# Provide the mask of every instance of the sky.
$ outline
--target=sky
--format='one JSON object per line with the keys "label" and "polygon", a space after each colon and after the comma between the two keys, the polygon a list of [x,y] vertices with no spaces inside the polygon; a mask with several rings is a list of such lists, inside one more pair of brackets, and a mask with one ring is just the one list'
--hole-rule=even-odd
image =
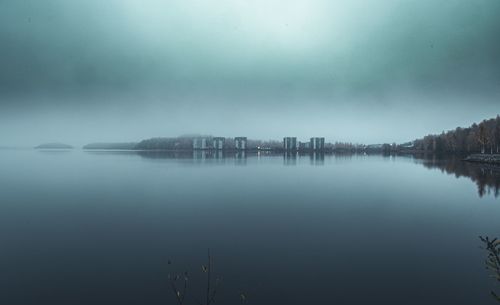
{"label": "sky", "polygon": [[427,134],[469,125],[500,114],[500,0],[403,1],[399,0],[46,0],[0,0],[0,146],[32,146],[47,142],[62,142],[78,146],[92,142],[137,141],[145,138],[199,133],[230,137],[239,136],[265,140],[293,136],[304,139],[314,136],[325,136],[327,141],[348,141],[358,143],[406,142]]}

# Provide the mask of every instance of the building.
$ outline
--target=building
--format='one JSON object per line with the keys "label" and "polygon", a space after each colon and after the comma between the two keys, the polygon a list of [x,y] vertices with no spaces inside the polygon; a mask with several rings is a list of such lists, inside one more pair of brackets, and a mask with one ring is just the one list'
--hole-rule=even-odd
{"label": "building", "polygon": [[194,150],[207,149],[207,139],[205,138],[194,138],[193,141],[193,148]]}
{"label": "building", "polygon": [[295,137],[286,137],[284,138],[283,139],[283,149],[286,150],[297,150],[298,146],[297,145],[297,138]]}
{"label": "building", "polygon": [[310,142],[299,142],[298,149],[301,150],[309,150],[310,148]]}
{"label": "building", "polygon": [[314,151],[323,151],[325,148],[325,138],[323,137],[314,137],[310,139],[310,146],[309,148]]}
{"label": "building", "polygon": [[222,150],[224,148],[225,138],[223,137],[214,137],[213,140],[213,148],[216,150]]}
{"label": "building", "polygon": [[236,137],[234,141],[235,141],[235,148],[238,150],[246,150],[247,148],[247,138],[245,137]]}

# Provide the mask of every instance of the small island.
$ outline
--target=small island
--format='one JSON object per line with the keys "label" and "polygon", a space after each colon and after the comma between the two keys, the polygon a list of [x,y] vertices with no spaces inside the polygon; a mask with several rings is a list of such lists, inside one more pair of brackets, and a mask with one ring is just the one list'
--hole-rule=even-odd
{"label": "small island", "polygon": [[41,144],[35,147],[35,149],[73,149],[73,146],[67,144],[61,143],[43,143],[45,144]]}

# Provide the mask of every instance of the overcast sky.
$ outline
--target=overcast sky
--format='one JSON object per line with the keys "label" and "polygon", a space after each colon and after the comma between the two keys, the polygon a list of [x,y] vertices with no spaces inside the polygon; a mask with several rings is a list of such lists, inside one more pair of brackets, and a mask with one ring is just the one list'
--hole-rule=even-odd
{"label": "overcast sky", "polygon": [[158,136],[174,136],[191,133],[271,139],[293,136],[303,139],[313,136],[325,136],[328,141],[349,141],[362,143],[401,142],[496,116],[500,111],[500,0],[495,0],[407,0],[43,0],[0,0],[0,145],[34,146],[40,143],[57,141],[77,145],[100,141],[131,141]]}

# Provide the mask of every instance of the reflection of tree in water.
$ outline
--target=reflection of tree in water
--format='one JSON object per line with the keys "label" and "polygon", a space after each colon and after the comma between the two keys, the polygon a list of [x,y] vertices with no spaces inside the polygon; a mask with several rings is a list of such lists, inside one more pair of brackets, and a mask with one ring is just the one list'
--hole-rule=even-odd
{"label": "reflection of tree in water", "polygon": [[437,168],[446,173],[455,175],[455,177],[466,177],[476,183],[478,190],[478,194],[481,198],[486,194],[493,194],[497,198],[500,194],[500,167],[498,166],[480,164],[467,162],[463,161],[461,157],[453,156],[448,156],[444,157],[424,155],[419,155],[414,157],[427,168],[433,169]]}

